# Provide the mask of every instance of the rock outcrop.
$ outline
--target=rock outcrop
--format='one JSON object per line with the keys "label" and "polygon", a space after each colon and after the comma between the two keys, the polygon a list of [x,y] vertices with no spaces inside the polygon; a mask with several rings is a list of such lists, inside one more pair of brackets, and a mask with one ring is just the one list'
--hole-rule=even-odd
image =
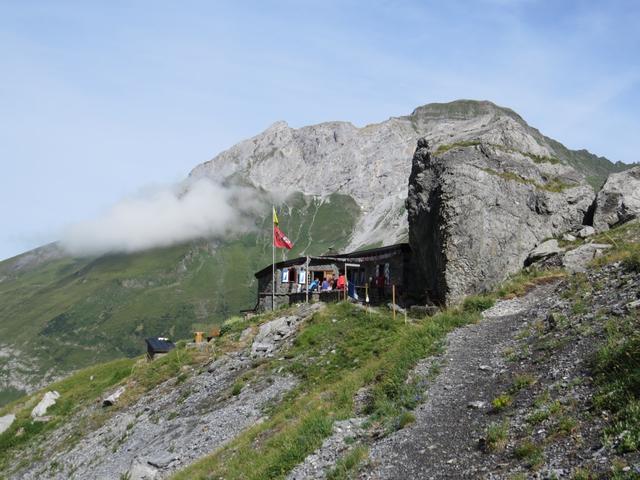
{"label": "rock outcrop", "polygon": [[591,261],[599,256],[601,256],[606,249],[611,248],[611,245],[607,244],[587,243],[565,253],[562,259],[562,264],[570,273],[586,272]]}
{"label": "rock outcrop", "polygon": [[9,429],[15,420],[16,416],[13,414],[8,414],[1,417],[0,418],[0,434],[4,433],[5,431]]}
{"label": "rock outcrop", "polygon": [[640,216],[640,165],[623,172],[611,174],[602,188],[598,193],[595,202],[593,225],[597,231],[604,231],[618,224],[624,223]]}
{"label": "rock outcrop", "polygon": [[530,264],[543,259],[562,253],[564,249],[560,247],[556,239],[551,239],[542,243],[529,253],[528,258],[527,256],[526,264]]}
{"label": "rock outcrop", "polygon": [[455,146],[438,155],[434,155],[425,139],[420,139],[414,155],[407,202],[411,244],[423,278],[416,283],[424,282],[428,298],[440,303],[454,303],[467,295],[487,290],[521,268],[530,251],[545,239],[580,227],[594,197],[593,190],[574,169],[564,164],[539,161],[503,145],[478,143]]}
{"label": "rock outcrop", "polygon": [[33,409],[31,413],[31,417],[36,420],[40,419],[44,419],[48,409],[57,403],[56,402],[60,395],[57,391],[47,391],[38,404]]}

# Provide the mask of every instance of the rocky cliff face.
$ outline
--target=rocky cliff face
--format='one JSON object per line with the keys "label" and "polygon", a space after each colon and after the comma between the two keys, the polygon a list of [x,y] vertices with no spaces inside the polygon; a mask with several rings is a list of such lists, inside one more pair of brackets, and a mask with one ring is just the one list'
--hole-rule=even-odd
{"label": "rocky cliff face", "polygon": [[596,230],[602,231],[640,216],[640,166],[638,166],[623,172],[610,175],[602,189],[598,194],[594,204],[594,212],[593,225]]}
{"label": "rocky cliff face", "polygon": [[544,239],[581,226],[593,198],[593,190],[573,168],[560,162],[539,161],[534,157],[513,149],[513,143],[494,143],[500,139],[493,138],[491,143],[459,144],[437,154],[433,153],[426,139],[421,139],[414,155],[407,202],[411,242],[423,278],[416,283],[423,286],[429,298],[439,303],[449,303],[458,301],[467,295],[487,290],[521,268],[530,250]]}
{"label": "rocky cliff face", "polygon": [[594,178],[599,187],[604,181],[603,172],[615,171],[615,165],[603,158],[594,157],[585,151],[571,151],[532,128],[515,112],[486,101],[461,100],[444,104],[429,104],[415,109],[411,114],[360,128],[346,122],[332,122],[295,129],[278,121],[261,134],[240,143],[193,170],[190,175],[220,178],[239,176],[268,191],[284,193],[294,191],[323,197],[335,192],[351,196],[361,208],[362,214],[356,226],[348,249],[375,244],[391,244],[408,239],[408,227],[405,201],[407,194],[407,179],[411,171],[411,157],[418,139],[425,138],[434,150],[447,148],[453,144],[482,143],[486,145],[500,145],[503,149],[519,153],[525,164],[540,163],[578,165],[578,177]]}

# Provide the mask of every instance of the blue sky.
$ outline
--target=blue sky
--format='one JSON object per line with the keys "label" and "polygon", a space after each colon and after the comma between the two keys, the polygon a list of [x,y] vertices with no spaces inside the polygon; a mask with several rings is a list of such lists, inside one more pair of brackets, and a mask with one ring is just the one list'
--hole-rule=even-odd
{"label": "blue sky", "polygon": [[181,180],[192,167],[241,140],[259,132],[278,119],[296,127],[328,120],[346,120],[361,125],[408,113],[419,104],[463,98],[488,99],[517,111],[532,125],[571,148],[585,148],[616,161],[640,161],[640,1],[467,1],[228,1],[16,1],[0,0],[0,259],[57,239],[65,225],[95,216],[122,197],[148,185],[165,184]]}

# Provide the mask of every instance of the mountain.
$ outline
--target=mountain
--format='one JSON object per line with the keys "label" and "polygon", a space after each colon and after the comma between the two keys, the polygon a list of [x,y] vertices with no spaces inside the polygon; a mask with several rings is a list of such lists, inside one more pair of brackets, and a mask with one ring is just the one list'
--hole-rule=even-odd
{"label": "mountain", "polygon": [[[397,318],[387,306],[364,308],[351,302],[303,304],[249,318],[226,320],[218,337],[197,347],[181,342],[167,355],[149,362],[142,357],[116,360],[85,369],[0,409],[0,477],[11,479],[203,479],[253,480],[475,478],[592,478],[637,479],[640,445],[640,300],[640,223],[634,220],[588,239],[567,240],[556,256],[562,265],[581,256],[581,274],[573,275],[559,268],[528,268],[495,289],[427,317],[422,308]],[[57,401],[38,417],[33,408],[47,396]],[[592,255],[580,255],[600,244],[601,253],[594,263]]]}
{"label": "mountain", "polygon": [[251,186],[266,208],[255,216],[253,231],[134,254],[107,255],[90,258],[74,258],[61,251],[56,245],[43,247],[0,263],[0,404],[81,367],[122,356],[141,354],[145,335],[167,335],[177,338],[189,337],[194,330],[209,329],[242,309],[254,306],[256,283],[252,273],[270,263],[270,203],[275,199],[279,206],[281,225],[297,246],[289,255],[314,254],[391,244],[408,239],[406,200],[413,155],[418,138],[426,138],[437,157],[458,146],[483,144],[496,146],[539,163],[569,165],[594,186],[602,184],[608,174],[626,167],[582,151],[573,151],[542,135],[513,111],[488,102],[464,100],[443,104],[431,104],[416,108],[411,114],[360,128],[345,122],[331,122],[295,129],[279,121],[260,134],[242,142],[192,170],[190,178],[208,177]]}
{"label": "mountain", "polygon": [[453,146],[470,142],[499,145],[512,151],[521,153],[539,162],[556,162],[571,165],[597,189],[604,183],[608,174],[625,167],[587,152],[570,150],[531,127],[517,113],[487,101],[462,100],[449,103],[425,105],[417,108],[408,116],[394,117],[380,123],[359,128],[347,122],[330,122],[295,129],[282,122],[277,122],[259,135],[242,142],[195,168],[190,175],[195,178],[205,176],[218,179],[239,175],[259,187],[272,192],[300,191],[307,195],[324,196],[336,192],[350,196],[362,208],[362,215],[357,224],[348,248],[353,249],[372,244],[391,244],[408,239],[408,227],[405,203],[413,153],[419,138],[425,138],[437,154]]}

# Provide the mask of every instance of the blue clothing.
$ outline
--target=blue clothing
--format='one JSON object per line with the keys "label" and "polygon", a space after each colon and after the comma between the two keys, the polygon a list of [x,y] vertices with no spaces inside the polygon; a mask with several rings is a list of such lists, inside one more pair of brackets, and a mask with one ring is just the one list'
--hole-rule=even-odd
{"label": "blue clothing", "polygon": [[355,283],[349,282],[348,283],[348,296],[357,300],[359,299],[358,295],[356,291],[356,287]]}

